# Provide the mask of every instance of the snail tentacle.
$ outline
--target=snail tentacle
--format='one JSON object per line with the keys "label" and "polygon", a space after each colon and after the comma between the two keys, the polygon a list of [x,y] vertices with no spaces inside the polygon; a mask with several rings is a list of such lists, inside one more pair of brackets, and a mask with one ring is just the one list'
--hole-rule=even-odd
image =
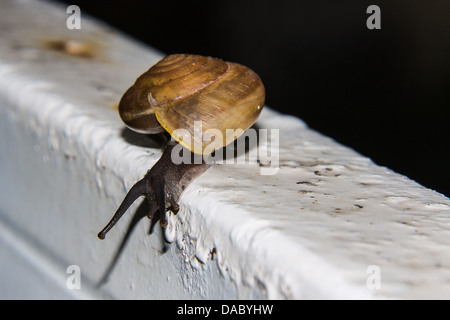
{"label": "snail tentacle", "polygon": [[146,195],[147,190],[146,185],[146,179],[144,178],[136,183],[129,191],[122,202],[110,221],[97,235],[99,239],[103,240],[107,232],[119,221],[122,216],[127,210],[135,201],[138,197]]}

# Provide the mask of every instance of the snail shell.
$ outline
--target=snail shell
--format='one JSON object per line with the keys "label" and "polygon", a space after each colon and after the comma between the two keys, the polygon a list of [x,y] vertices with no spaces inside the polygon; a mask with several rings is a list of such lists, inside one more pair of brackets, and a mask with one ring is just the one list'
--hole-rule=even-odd
{"label": "snail shell", "polygon": [[[124,94],[119,105],[120,116],[127,126],[136,131],[144,133],[156,133],[166,131],[181,144],[195,153],[211,152],[228,144],[237,138],[238,128],[241,134],[251,126],[257,119],[264,105],[265,93],[264,87],[258,75],[248,68],[239,64],[228,62],[214,58],[195,55],[173,54],[162,59],[137,79],[134,85]],[[213,132],[218,129],[220,141],[214,141],[214,148],[205,148],[212,142],[201,139],[203,134],[208,131]],[[195,140],[200,136],[201,141],[193,141],[182,135],[174,135],[181,129]],[[195,121],[201,121],[201,134],[195,131]],[[193,148],[201,142],[201,149]]]}

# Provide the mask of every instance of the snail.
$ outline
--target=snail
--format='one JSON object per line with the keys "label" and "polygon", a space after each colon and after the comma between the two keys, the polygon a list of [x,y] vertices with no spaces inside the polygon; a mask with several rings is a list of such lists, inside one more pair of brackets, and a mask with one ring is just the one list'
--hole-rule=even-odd
{"label": "snail", "polygon": [[[184,189],[195,179],[207,170],[212,165],[203,159],[198,163],[174,163],[172,156],[173,149],[180,145],[192,156],[197,155],[206,156],[234,141],[239,136],[227,134],[228,129],[243,129],[237,132],[242,133],[253,125],[263,108],[265,97],[265,90],[262,82],[258,75],[250,69],[240,64],[228,62],[216,58],[183,54],[174,54],[165,57],[138,78],[134,84],[123,95],[119,104],[119,113],[122,120],[129,128],[140,133],[149,134],[168,133],[172,139],[166,143],[162,156],[140,181],[131,188],[110,221],[98,235],[99,239],[104,239],[107,232],[114,226],[129,207],[137,198],[144,196],[149,204],[148,218],[152,219],[158,210],[160,223],[163,227],[167,225],[166,213],[168,209],[178,211],[178,201]],[[200,137],[209,130],[219,133],[220,139],[215,139],[213,147]],[[197,123],[201,124],[199,132]]]}

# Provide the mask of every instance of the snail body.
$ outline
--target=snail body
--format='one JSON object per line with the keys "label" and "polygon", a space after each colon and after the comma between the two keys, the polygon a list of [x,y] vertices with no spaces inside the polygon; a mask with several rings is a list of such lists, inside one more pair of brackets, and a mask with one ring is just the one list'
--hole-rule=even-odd
{"label": "snail body", "polygon": [[[220,59],[195,55],[175,54],[163,58],[138,78],[134,84],[124,94],[119,104],[119,114],[124,123],[132,130],[146,134],[166,132],[178,143],[193,153],[206,154],[227,145],[239,137],[236,132],[242,133],[254,124],[263,107],[265,96],[264,86],[258,75],[248,68],[236,63],[226,62]],[[172,150],[174,143],[169,143],[162,157],[141,181],[132,187],[111,221],[99,235],[102,240],[105,235],[136,198],[143,195],[150,203],[149,218],[159,209],[161,217],[160,223],[165,224],[166,199],[173,208],[177,207],[177,201],[182,191],[189,183],[210,166],[204,163],[195,165],[182,164],[174,165],[166,154]],[[208,147],[210,142],[203,139],[205,132],[217,132],[213,148]],[[201,121],[201,133],[195,124]]]}

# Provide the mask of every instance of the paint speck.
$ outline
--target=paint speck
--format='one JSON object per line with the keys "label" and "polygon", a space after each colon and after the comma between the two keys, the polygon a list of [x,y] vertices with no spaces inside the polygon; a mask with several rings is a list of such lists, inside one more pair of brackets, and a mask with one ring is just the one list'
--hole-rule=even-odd
{"label": "paint speck", "polygon": [[295,183],[298,184],[299,184],[311,186],[317,186],[317,185],[311,182],[307,181],[299,181]]}
{"label": "paint speck", "polygon": [[95,54],[97,50],[96,46],[91,43],[80,40],[70,39],[56,39],[54,40],[47,40],[44,44],[48,49],[52,50],[69,55],[74,56],[85,58],[92,58]]}
{"label": "paint speck", "polygon": [[216,248],[214,247],[210,252],[212,262],[213,260],[214,262],[214,256],[216,253]]}

